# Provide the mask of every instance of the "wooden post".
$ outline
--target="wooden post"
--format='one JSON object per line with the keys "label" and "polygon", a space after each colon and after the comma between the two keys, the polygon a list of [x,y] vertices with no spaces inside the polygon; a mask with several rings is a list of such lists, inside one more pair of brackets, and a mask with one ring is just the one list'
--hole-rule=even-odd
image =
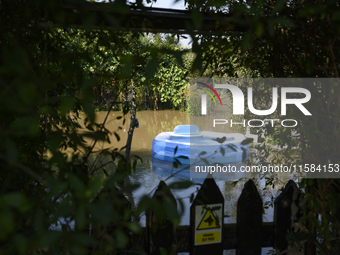
{"label": "wooden post", "polygon": [[[130,112],[131,114],[131,119],[130,126],[128,131],[128,135],[126,144],[125,153],[125,170],[127,171],[127,175],[125,177],[124,182],[126,187],[131,185],[130,181],[129,176],[131,172],[130,155],[131,147],[133,136],[134,130],[136,126],[136,95],[134,83],[132,79],[131,80],[132,100],[132,108]],[[132,192],[128,192],[127,195],[132,207],[132,211],[133,209],[134,211],[135,205],[133,197]]]}
{"label": "wooden post", "polygon": [[223,239],[224,207],[224,199],[222,193],[210,173],[205,180],[190,208],[190,224],[191,234],[190,255],[204,255],[208,254],[221,255],[223,254],[223,245],[222,241]]}
{"label": "wooden post", "polygon": [[[96,240],[95,245],[90,247],[88,250],[88,254],[103,254],[107,244],[111,245],[111,248],[115,248],[115,245],[113,241],[113,237],[116,236],[116,231],[118,228],[126,233],[130,237],[129,244],[126,246],[130,248],[135,246],[131,241],[132,236],[130,233],[131,231],[127,228],[117,227],[117,221],[110,220],[108,223],[102,224],[98,222],[91,225],[91,236]],[[118,212],[120,220],[125,221],[124,217],[124,213],[131,213],[131,205],[127,198],[115,187],[109,187],[105,186],[100,192],[92,203],[95,206],[99,204],[108,202],[104,200],[109,200],[109,201],[118,196],[118,200],[114,201],[115,205],[115,210]],[[117,249],[116,254],[123,254],[123,250]]]}
{"label": "wooden post", "polygon": [[134,130],[134,129],[136,126],[136,94],[135,89],[134,82],[131,78],[131,82],[132,100],[132,108],[130,112],[131,114],[130,122],[130,126],[128,132],[128,136],[126,144],[125,155],[125,159],[128,163],[130,159],[130,154],[132,141]]}
{"label": "wooden post", "polygon": [[148,87],[146,86],[144,86],[145,90],[145,110],[149,109],[148,108],[148,99],[149,101],[148,96]]}
{"label": "wooden post", "polygon": [[238,242],[237,255],[261,255],[262,239],[262,215],[263,207],[262,200],[254,183],[251,179],[245,185],[241,195],[238,200],[237,207],[237,230]]}
{"label": "wooden post", "polygon": [[[167,250],[167,254],[171,254],[175,252],[176,243],[175,236],[175,227],[168,218],[157,218],[153,211],[146,212],[147,243],[147,247],[150,255],[161,255],[161,249]],[[164,181],[161,181],[157,189],[154,194],[153,198],[155,198],[161,202],[165,199],[170,199],[174,204],[177,208],[176,200],[172,193]]]}
{"label": "wooden post", "polygon": [[296,238],[302,242],[303,233],[298,222],[300,218],[304,216],[304,211],[302,208],[301,203],[303,198],[303,194],[292,180],[290,180],[282,192],[275,201],[274,206],[274,211],[275,235],[275,247],[280,253],[284,252],[284,254],[289,255],[304,254],[304,245],[298,248],[292,248],[288,241],[290,234],[294,233]]}

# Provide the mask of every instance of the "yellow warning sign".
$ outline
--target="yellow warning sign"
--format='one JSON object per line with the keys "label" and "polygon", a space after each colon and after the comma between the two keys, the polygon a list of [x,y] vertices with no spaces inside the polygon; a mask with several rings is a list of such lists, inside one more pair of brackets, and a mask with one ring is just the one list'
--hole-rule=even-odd
{"label": "yellow warning sign", "polygon": [[220,228],[219,221],[217,220],[215,215],[213,214],[211,210],[207,210],[205,214],[197,228],[197,230],[212,229],[216,228]]}
{"label": "yellow warning sign", "polygon": [[220,242],[221,240],[221,232],[219,231],[214,231],[216,232],[212,232],[200,233],[196,234],[196,238],[195,243],[197,245],[203,244],[212,243]]}
{"label": "yellow warning sign", "polygon": [[223,203],[214,204],[198,205],[195,206],[195,219],[194,223],[195,229],[194,245],[207,245],[221,243],[222,241],[222,236],[223,214]]}

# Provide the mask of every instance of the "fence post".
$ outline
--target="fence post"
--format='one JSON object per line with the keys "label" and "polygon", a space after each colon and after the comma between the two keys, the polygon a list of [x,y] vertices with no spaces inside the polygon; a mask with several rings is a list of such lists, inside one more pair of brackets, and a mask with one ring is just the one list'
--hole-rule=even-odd
{"label": "fence post", "polygon": [[275,201],[274,206],[274,212],[275,234],[275,248],[281,253],[288,255],[304,255],[304,245],[298,248],[294,248],[289,244],[288,239],[292,236],[293,232],[295,235],[295,239],[302,241],[300,237],[303,237],[303,232],[298,222],[305,214],[302,208],[301,203],[303,199],[303,194],[298,188],[294,181],[290,180],[282,192]]}
{"label": "fence post", "polygon": [[208,254],[221,255],[223,254],[223,242],[222,244],[223,236],[224,210],[224,199],[222,194],[211,174],[209,174],[202,185],[190,208],[190,228],[191,232],[190,255],[204,255]]}
{"label": "fence post", "polygon": [[[148,254],[153,255],[161,255],[161,249],[167,250],[167,254],[171,254],[175,252],[175,226],[171,222],[166,216],[162,219],[157,218],[153,211],[148,211],[146,214],[147,244]],[[161,181],[158,186],[158,187],[153,196],[155,198],[160,202],[162,202],[166,199],[170,199],[171,203],[172,202],[177,209],[177,203],[175,198],[170,190],[164,181]]]}
{"label": "fence post", "polygon": [[261,255],[262,239],[262,215],[263,207],[262,200],[254,183],[251,179],[245,185],[243,189],[242,193],[238,200],[237,207],[237,226],[238,246],[236,254],[239,255]]}
{"label": "fence post", "polygon": [[[117,226],[117,222],[111,220],[106,223],[101,223],[97,222],[91,224],[90,229],[90,236],[96,240],[95,245],[89,248],[87,254],[103,254],[103,253],[108,242],[112,246],[111,248],[116,248],[112,238],[116,235],[115,233],[118,228]],[[97,206],[101,204],[101,203],[105,204],[110,201],[112,201],[113,197],[118,196],[118,201],[115,201],[115,208],[119,213],[119,220],[124,221],[124,213],[129,211],[130,214],[131,210],[131,205],[127,198],[115,187],[104,187],[104,188],[91,204]],[[126,228],[119,228],[123,231],[130,237],[129,243],[126,247],[133,247],[133,244],[131,242],[132,235],[128,234],[132,231]],[[117,248],[116,254],[123,254],[126,252],[123,250]]]}

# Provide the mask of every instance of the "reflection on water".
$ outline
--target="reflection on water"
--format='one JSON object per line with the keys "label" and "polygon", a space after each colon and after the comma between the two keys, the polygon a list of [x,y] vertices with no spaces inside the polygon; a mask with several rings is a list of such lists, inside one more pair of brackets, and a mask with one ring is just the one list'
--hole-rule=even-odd
{"label": "reflection on water", "polygon": [[[190,119],[189,114],[179,111],[166,110],[162,111],[140,111],[136,113],[139,120],[139,128],[135,129],[132,144],[131,155],[137,155],[143,159],[143,162],[139,162],[131,177],[131,181],[140,183],[141,185],[134,193],[134,199],[138,202],[141,197],[146,194],[152,195],[157,186],[161,180],[165,180],[167,184],[183,179],[190,179],[188,172],[182,172],[172,177],[168,177],[178,170],[172,167],[170,171],[153,170],[151,154],[152,142],[153,138],[161,132],[172,131],[178,125],[190,124]],[[108,148],[120,148],[126,145],[127,133],[130,123],[130,114],[125,116],[126,120],[124,126],[122,120],[116,120],[117,116],[121,116],[121,112],[112,112],[108,117],[106,128],[112,133],[110,144],[106,142],[98,143],[95,149]],[[243,179],[234,186],[233,181],[219,180],[215,180],[225,198],[225,213],[227,216],[224,220],[225,223],[236,223],[237,201],[242,191],[245,181]],[[198,183],[187,189],[174,191],[174,196],[184,204],[184,209],[180,224],[183,225],[189,225],[190,196],[197,193],[197,189],[200,187]],[[271,196],[271,192],[261,191],[264,186],[263,181],[257,181],[256,184],[264,202],[269,200]],[[268,209],[262,221],[273,221],[273,210]],[[107,112],[98,112],[96,115],[96,122],[101,123],[105,118]],[[119,142],[112,132],[116,132],[121,137]],[[145,226],[145,219],[141,218],[141,224]],[[213,130],[219,132],[226,132],[225,130]],[[226,254],[233,254],[229,250]],[[91,144],[92,140],[86,140]],[[263,253],[266,254],[264,251],[269,249],[263,249]],[[86,117],[83,114],[82,120]],[[227,132],[233,132],[229,130]]]}

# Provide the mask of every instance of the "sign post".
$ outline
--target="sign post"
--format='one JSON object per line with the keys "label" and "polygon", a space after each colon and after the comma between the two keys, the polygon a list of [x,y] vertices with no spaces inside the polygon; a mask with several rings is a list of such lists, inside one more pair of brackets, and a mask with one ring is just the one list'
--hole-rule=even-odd
{"label": "sign post", "polygon": [[223,226],[224,204],[224,199],[220,190],[212,176],[209,173],[202,186],[194,200],[191,206],[190,211],[191,244],[191,250],[190,254],[199,255],[213,254],[222,255],[223,253]]}

